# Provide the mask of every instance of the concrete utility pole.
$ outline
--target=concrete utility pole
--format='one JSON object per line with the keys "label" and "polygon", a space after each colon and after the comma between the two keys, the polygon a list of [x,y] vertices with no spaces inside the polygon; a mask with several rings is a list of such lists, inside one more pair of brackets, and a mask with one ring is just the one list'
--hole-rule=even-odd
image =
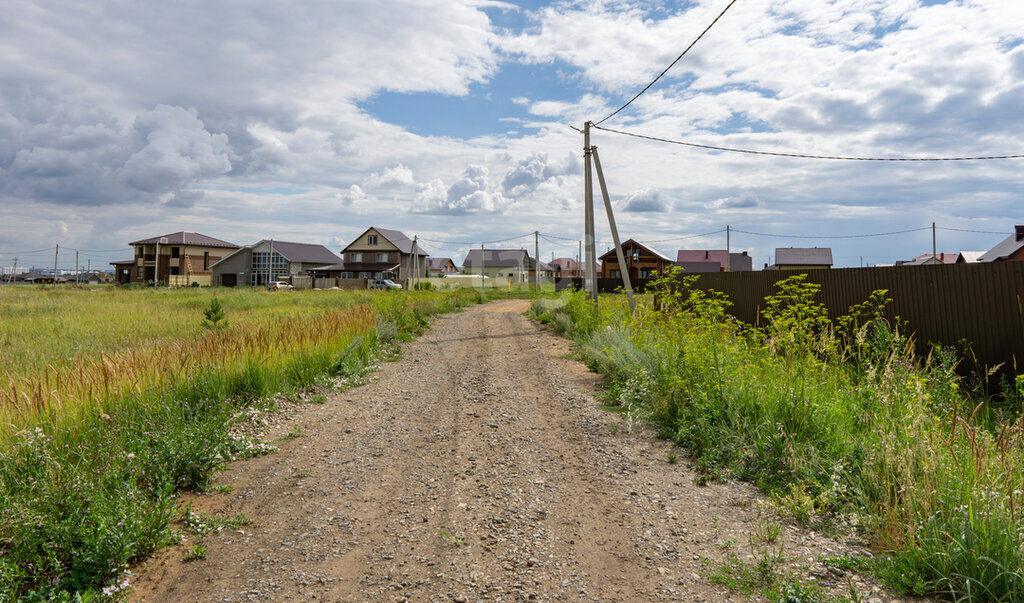
{"label": "concrete utility pole", "polygon": [[585,260],[585,276],[584,283],[587,295],[597,304],[596,263],[595,234],[593,207],[593,189],[591,159],[590,130],[592,123],[588,121],[584,125],[584,140],[585,172],[584,176],[585,236],[586,253]]}
{"label": "concrete utility pole", "polygon": [[75,259],[75,272],[76,280],[75,282],[76,286],[80,284],[80,277],[79,279],[80,274],[79,255],[79,251],[76,250]]}
{"label": "concrete utility pole", "polygon": [[418,235],[414,235],[412,252],[413,250],[412,267],[412,278],[411,282],[412,284],[411,288],[415,290],[415,280],[418,275],[418,248],[417,243],[418,239]]}
{"label": "concrete utility pole", "polygon": [[535,292],[539,293],[540,289],[539,264],[540,264],[539,255],[539,232],[535,230],[535,280]]}
{"label": "concrete utility pole", "polygon": [[481,269],[481,286],[483,290],[485,287],[485,257],[484,244],[481,244],[481,263],[480,261]]}
{"label": "concrete utility pole", "polygon": [[59,244],[55,244],[55,255],[53,275],[53,288],[55,291],[57,282],[56,280],[57,276],[57,265],[59,250]]}
{"label": "concrete utility pole", "polygon": [[592,148],[593,158],[597,173],[599,183],[612,236],[617,258],[619,264],[624,288],[627,295],[631,313],[635,312],[636,306],[631,285],[628,267],[626,266],[624,254],[622,249],[605,180],[596,146]]}
{"label": "concrete utility pole", "polygon": [[726,267],[726,272],[731,272],[731,242],[730,240],[731,228],[728,224],[726,228],[727,238],[727,246]]}
{"label": "concrete utility pole", "polygon": [[933,258],[937,257],[936,256],[936,225],[934,221],[932,224],[932,228],[933,250]]}

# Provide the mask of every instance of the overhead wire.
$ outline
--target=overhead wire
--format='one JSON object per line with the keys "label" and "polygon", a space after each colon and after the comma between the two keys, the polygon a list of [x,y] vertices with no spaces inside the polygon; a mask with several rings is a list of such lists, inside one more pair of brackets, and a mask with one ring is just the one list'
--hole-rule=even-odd
{"label": "overhead wire", "polygon": [[798,235],[765,233],[748,231],[737,229],[729,229],[734,233],[739,233],[757,236],[763,236],[781,238],[806,239],[843,239],[862,238],[894,235],[931,230],[931,226],[918,228],[878,233],[843,235],[824,235],[820,236],[810,235]]}
{"label": "overhead wire", "polygon": [[1003,235],[1007,236],[1015,234],[1011,232],[997,231],[989,231],[981,230],[963,229],[950,227],[936,226],[937,229],[951,231],[972,233],[989,234]]}
{"label": "overhead wire", "polygon": [[732,6],[737,0],[732,0],[707,27],[690,44],[685,50],[681,53],[656,77],[635,95],[624,104],[614,111],[602,119],[591,125],[598,125],[609,119],[630,105],[650,88],[659,80],[694,47],[697,43],[721,18]]}
{"label": "overhead wire", "polygon": [[777,152],[746,149],[702,144],[669,139],[593,125],[596,129],[631,137],[665,143],[717,151],[758,155],[826,160],[890,162],[936,162],[994,160],[1024,158],[1024,154],[989,155],[954,157],[925,157],[921,158],[901,157],[866,157],[810,154],[806,153]]}

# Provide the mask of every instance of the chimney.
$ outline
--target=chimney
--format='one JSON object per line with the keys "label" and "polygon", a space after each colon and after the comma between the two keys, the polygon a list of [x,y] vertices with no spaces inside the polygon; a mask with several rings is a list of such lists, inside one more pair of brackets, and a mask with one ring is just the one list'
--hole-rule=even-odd
{"label": "chimney", "polygon": [[747,251],[743,251],[742,254],[743,256],[747,256],[748,255]]}
{"label": "chimney", "polygon": [[1024,240],[1024,225],[1016,225],[1015,227],[1016,241]]}

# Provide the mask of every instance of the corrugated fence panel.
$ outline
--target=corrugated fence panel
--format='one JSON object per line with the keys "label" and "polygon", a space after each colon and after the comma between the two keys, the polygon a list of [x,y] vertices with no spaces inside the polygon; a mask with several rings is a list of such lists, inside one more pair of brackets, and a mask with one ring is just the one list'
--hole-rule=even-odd
{"label": "corrugated fence panel", "polygon": [[[929,342],[958,347],[961,340],[970,342],[975,356],[982,367],[993,367],[1003,362],[1016,373],[1024,371],[1024,262],[1003,262],[905,267],[857,268],[807,271],[807,281],[823,285],[817,300],[824,304],[833,318],[848,313],[849,308],[868,299],[873,291],[885,288],[892,300],[885,313],[890,320],[898,316],[907,322],[915,335],[919,352],[927,354]],[[733,304],[729,312],[744,322],[755,324],[764,306],[764,298],[777,292],[776,282],[799,272],[781,271],[744,272],[701,274],[695,286],[705,290],[712,289],[726,293]],[[599,291],[614,292],[622,283],[616,279],[598,279]],[[556,288],[582,287],[582,279],[561,279]],[[632,283],[637,292],[643,292],[649,279]]]}

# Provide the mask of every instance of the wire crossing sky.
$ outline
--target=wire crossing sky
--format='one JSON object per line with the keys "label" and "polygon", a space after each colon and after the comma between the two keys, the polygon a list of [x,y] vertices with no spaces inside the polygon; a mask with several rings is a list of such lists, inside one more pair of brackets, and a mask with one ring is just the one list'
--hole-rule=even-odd
{"label": "wire crossing sky", "polygon": [[[570,255],[582,232],[582,155],[579,135],[563,126],[601,117],[616,129],[594,132],[622,238],[697,249],[725,247],[723,228],[814,237],[911,230],[937,222],[939,251],[988,250],[1023,220],[1024,174],[1018,159],[1024,137],[1024,3],[1011,0],[682,0],[656,3],[645,0],[479,2],[475,0],[383,0],[371,3],[141,3],[129,8],[103,0],[79,11],[58,0],[9,0],[0,14],[0,54],[18,58],[0,64],[0,250],[36,250],[42,266],[60,243],[62,264],[77,251],[97,263],[130,258],[129,241],[185,230],[245,245],[261,239],[321,243],[336,252],[372,224],[443,243],[446,256],[463,257],[470,241],[531,244],[534,230],[545,234],[540,255]],[[835,257],[875,256],[882,263],[931,252],[931,231],[914,231],[898,236],[863,239],[832,238]],[[771,256],[779,240],[751,235],[735,240],[755,257]],[[0,252],[0,269],[11,267],[16,254]],[[598,207],[599,240],[607,227]],[[846,161],[804,161],[816,157],[850,158]]]}

